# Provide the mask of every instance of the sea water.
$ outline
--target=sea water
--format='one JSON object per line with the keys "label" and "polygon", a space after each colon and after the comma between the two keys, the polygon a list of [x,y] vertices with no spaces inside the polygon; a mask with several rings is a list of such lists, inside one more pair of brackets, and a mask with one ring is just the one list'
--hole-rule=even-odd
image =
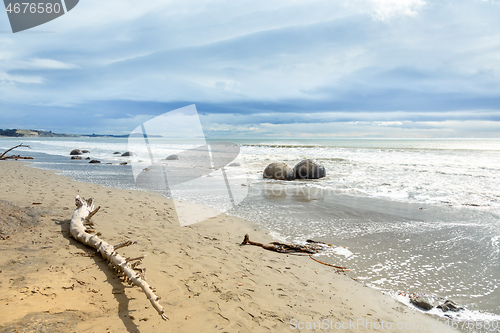
{"label": "sea water", "polygon": [[[240,166],[245,172],[245,177],[237,181],[249,188],[248,197],[229,213],[255,221],[268,228],[279,241],[302,242],[309,238],[335,244],[349,249],[318,257],[323,261],[353,269],[352,276],[366,284],[392,293],[395,297],[407,293],[422,293],[451,299],[465,306],[469,310],[461,314],[462,319],[481,320],[498,320],[500,316],[500,139],[239,139],[230,141],[239,144],[244,163]],[[36,155],[33,166],[56,170],[80,181],[93,182],[113,187],[136,188],[130,166],[118,166],[120,162],[134,160],[112,153],[136,149],[127,145],[127,138],[23,138],[23,142],[32,148],[12,151],[24,155]],[[325,166],[328,175],[320,180],[280,181],[262,179],[262,172],[270,162],[284,162],[292,167],[301,160],[311,158]],[[188,141],[174,147],[166,139],[151,140],[156,153],[160,152],[163,158],[180,149],[193,149],[193,145]],[[109,164],[94,165],[81,161],[69,161],[69,153],[73,148],[88,149],[92,158]],[[0,138],[0,151],[20,143],[18,138]],[[186,193],[185,201],[193,194]]]}
{"label": "sea water", "polygon": [[[243,147],[253,189],[248,198],[239,208],[240,216],[259,221],[274,232],[281,241],[302,242],[309,238],[348,247],[347,256],[331,255],[319,257],[322,261],[351,268],[356,278],[370,286],[387,291],[401,300],[409,301],[399,296],[411,293],[424,294],[451,300],[464,305],[469,310],[459,314],[459,320],[496,320],[498,330],[500,307],[500,140],[475,139],[347,140],[316,140],[286,140],[247,142]],[[262,179],[262,169],[271,162],[284,162],[292,166],[304,158],[311,158],[326,166],[327,177],[317,180],[285,182]],[[434,314],[445,315],[436,309]],[[445,314],[457,318],[456,314]]]}

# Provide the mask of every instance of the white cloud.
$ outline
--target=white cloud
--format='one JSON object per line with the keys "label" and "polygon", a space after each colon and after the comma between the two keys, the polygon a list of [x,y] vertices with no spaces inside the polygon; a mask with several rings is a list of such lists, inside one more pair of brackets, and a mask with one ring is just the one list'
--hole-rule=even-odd
{"label": "white cloud", "polygon": [[238,125],[216,124],[213,126],[204,127],[207,135],[216,137],[226,135],[236,137],[250,137],[259,136],[263,137],[304,138],[319,138],[317,137],[330,138],[342,137],[349,138],[355,137],[362,138],[374,137],[387,138],[413,138],[417,137],[434,138],[461,137],[468,138],[479,137],[493,138],[498,137],[498,131],[500,127],[500,123],[493,121],[412,121],[402,122],[400,126],[378,126],[381,123],[365,121],[357,121],[355,122],[334,122],[300,123],[281,124],[263,123],[252,125]]}
{"label": "white cloud", "polygon": [[378,126],[391,127],[398,126],[402,126],[403,124],[403,122],[399,121],[388,121],[384,122],[381,122],[377,124]]}
{"label": "white cloud", "polygon": [[3,83],[9,83],[13,84],[17,83],[26,84],[38,84],[43,83],[43,78],[39,76],[15,75],[11,75],[7,73],[0,73],[0,84]]}
{"label": "white cloud", "polygon": [[[101,119],[99,113],[96,118],[99,118],[99,133],[127,134],[129,134],[134,128],[155,117],[154,115],[131,115],[127,114],[119,118],[109,119]],[[84,133],[80,131],[79,133]]]}
{"label": "white cloud", "polygon": [[385,21],[390,19],[399,17],[404,16],[413,16],[417,15],[420,11],[425,6],[426,2],[422,0],[366,0],[372,8],[372,15],[376,20]]}
{"label": "white cloud", "polygon": [[52,59],[40,58],[35,58],[33,59],[27,61],[27,62],[20,64],[24,69],[30,68],[37,69],[73,69],[78,68],[78,66],[71,64]]}
{"label": "white cloud", "polygon": [[[471,110],[456,113],[451,112],[447,115],[440,113],[408,112],[354,113],[348,112],[300,113],[256,114],[243,115],[225,114],[210,114],[202,116],[202,123],[207,135],[212,136],[250,136],[307,137],[384,137],[388,138],[397,137],[407,138],[416,137],[442,138],[449,137],[497,137],[500,132],[500,121],[488,120],[492,116],[500,114],[500,110],[496,111]],[[478,116],[477,120],[467,119],[472,112]],[[457,119],[448,120],[450,116]],[[380,119],[389,119],[381,122]],[[197,111],[203,111],[199,107]]]}

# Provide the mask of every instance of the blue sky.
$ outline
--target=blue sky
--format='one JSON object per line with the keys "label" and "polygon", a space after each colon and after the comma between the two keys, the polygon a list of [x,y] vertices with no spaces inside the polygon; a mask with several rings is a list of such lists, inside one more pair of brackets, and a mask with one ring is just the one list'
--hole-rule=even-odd
{"label": "blue sky", "polygon": [[125,0],[82,0],[72,11],[49,23],[12,35],[5,10],[0,12],[0,128],[29,128],[51,130],[57,132],[126,134],[148,119],[180,107],[196,104],[206,133],[211,136],[332,137],[500,137],[500,0],[415,0],[203,1],[151,0],[144,2]]}

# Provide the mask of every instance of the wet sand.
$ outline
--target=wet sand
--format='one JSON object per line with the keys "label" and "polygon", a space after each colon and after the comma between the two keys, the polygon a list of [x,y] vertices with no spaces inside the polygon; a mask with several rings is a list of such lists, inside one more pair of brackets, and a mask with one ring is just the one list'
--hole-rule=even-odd
{"label": "wet sand", "polygon": [[[307,257],[275,253],[252,246],[239,246],[247,232],[252,240],[264,243],[272,241],[268,232],[247,221],[224,215],[186,227],[179,226],[172,202],[159,194],[108,188],[92,184],[79,183],[45,170],[30,168],[21,162],[0,161],[0,169],[2,173],[0,198],[9,209],[2,209],[2,225],[17,223],[16,227],[4,228],[0,242],[0,332],[7,332],[178,332],[248,332],[371,331],[378,327],[387,332],[446,332],[452,330],[435,319],[404,306],[388,296],[367,287],[330,267],[319,264]],[[127,240],[138,241],[137,245],[117,250],[127,258],[147,254],[143,263],[148,283],[155,288],[169,320],[164,323],[139,288],[124,284],[99,256],[94,256],[94,252],[69,237],[69,222],[75,206],[74,199],[77,194],[85,198],[94,197],[101,209],[93,218],[95,228],[108,243],[117,244]],[[204,207],[193,205],[193,213]]]}

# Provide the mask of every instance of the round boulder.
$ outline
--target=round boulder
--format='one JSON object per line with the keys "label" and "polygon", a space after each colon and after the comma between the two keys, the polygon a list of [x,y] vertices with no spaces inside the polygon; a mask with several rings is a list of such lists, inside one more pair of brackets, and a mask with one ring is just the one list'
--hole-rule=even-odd
{"label": "round boulder", "polygon": [[81,150],[77,149],[75,149],[71,151],[70,154],[71,155],[81,155],[83,154]]}
{"label": "round boulder", "polygon": [[285,163],[280,162],[276,162],[268,165],[265,169],[263,173],[263,178],[269,179],[284,180],[293,180],[294,178],[293,170]]}
{"label": "round boulder", "polygon": [[136,155],[132,152],[126,152],[122,154],[120,155],[122,156],[132,156]]}
{"label": "round boulder", "polygon": [[309,159],[306,159],[296,164],[293,170],[294,176],[297,179],[317,179],[322,178],[326,176],[326,172],[325,167]]}
{"label": "round boulder", "polygon": [[168,160],[178,160],[181,158],[177,155],[174,154],[169,156],[165,159]]}
{"label": "round boulder", "polygon": [[86,150],[82,150],[82,152],[83,154],[88,153],[90,153],[90,151]]}
{"label": "round boulder", "polygon": [[89,163],[93,163],[93,164],[97,163],[101,163],[101,161],[97,160],[90,160]]}

